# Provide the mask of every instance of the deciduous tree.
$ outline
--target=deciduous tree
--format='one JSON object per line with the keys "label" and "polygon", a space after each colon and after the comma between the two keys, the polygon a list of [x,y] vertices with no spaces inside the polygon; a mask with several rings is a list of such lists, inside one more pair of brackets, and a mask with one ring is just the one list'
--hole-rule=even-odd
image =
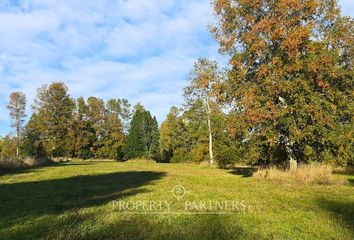
{"label": "deciduous tree", "polygon": [[26,97],[24,93],[20,92],[14,92],[10,95],[9,100],[9,102],[7,108],[8,108],[11,120],[11,127],[15,128],[16,136],[16,154],[17,158],[19,156],[19,152],[21,137],[22,136],[23,124],[25,120],[26,115],[25,110],[26,112]]}
{"label": "deciduous tree", "polygon": [[205,59],[199,59],[195,64],[190,77],[189,85],[185,88],[184,95],[186,99],[186,103],[187,107],[195,106],[201,103],[204,108],[205,118],[207,122],[209,143],[209,157],[210,165],[214,164],[213,138],[212,119],[213,112],[212,105],[216,103],[216,97],[218,96],[220,88],[220,83],[221,75],[216,61],[212,61]]}
{"label": "deciduous tree", "polygon": [[227,1],[223,0],[214,0],[214,7],[218,23],[211,31],[219,42],[221,52],[229,55],[230,70],[229,79],[223,88],[227,90],[227,102],[231,104],[238,121],[233,124],[243,128],[236,129],[232,132],[235,136],[242,135],[242,141],[255,146],[254,150],[260,153],[258,158],[264,162],[295,159],[299,161],[321,161],[345,165],[352,156],[353,102],[353,78],[354,28],[353,19],[341,16],[340,9],[335,0],[283,0],[279,1],[269,0],[256,0],[252,1],[240,0]]}

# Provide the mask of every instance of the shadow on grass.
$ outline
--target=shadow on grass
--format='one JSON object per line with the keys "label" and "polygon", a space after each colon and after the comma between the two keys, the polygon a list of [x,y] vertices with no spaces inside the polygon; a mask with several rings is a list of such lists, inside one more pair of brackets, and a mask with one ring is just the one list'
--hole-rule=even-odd
{"label": "shadow on grass", "polygon": [[352,231],[352,235],[354,236],[354,202],[346,202],[338,200],[319,199],[318,202],[319,206],[323,209],[332,214],[336,219],[345,224],[345,228],[346,227]]}
{"label": "shadow on grass", "polygon": [[48,180],[36,182],[26,182],[0,185],[0,229],[10,228],[24,221],[24,220],[49,214],[58,215],[67,211],[75,211],[79,209],[106,204],[111,201],[145,192],[141,187],[165,176],[163,172],[151,172],[146,171],[142,172],[132,171],[127,172],[122,172],[99,175],[93,175],[77,176],[69,178]]}
{"label": "shadow on grass", "polygon": [[232,169],[229,173],[236,175],[237,175],[241,176],[245,178],[250,177],[252,177],[253,174],[257,169],[253,167],[237,167],[233,169]]}
{"label": "shadow on grass", "polygon": [[245,230],[233,217],[222,215],[195,215],[191,216],[186,215],[172,216],[156,216],[141,215],[137,216],[131,216],[125,219],[121,218],[117,219],[111,224],[107,226],[101,226],[95,231],[91,232],[90,236],[82,237],[78,231],[72,231],[68,232],[71,239],[89,239],[93,240],[108,239],[122,240],[125,239],[167,239],[182,239],[210,240],[227,239],[262,239],[257,232],[250,232]]}
{"label": "shadow on grass", "polygon": [[354,185],[354,179],[348,179],[349,183],[352,185]]}

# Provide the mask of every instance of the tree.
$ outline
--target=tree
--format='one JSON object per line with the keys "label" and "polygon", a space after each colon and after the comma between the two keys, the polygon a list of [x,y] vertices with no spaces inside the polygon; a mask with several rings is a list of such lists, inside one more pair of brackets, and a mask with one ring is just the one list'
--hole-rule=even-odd
{"label": "tree", "polygon": [[175,107],[171,107],[169,114],[167,115],[167,119],[161,124],[160,133],[160,154],[162,162],[179,162],[188,160],[188,154],[192,146],[191,136],[188,132],[196,132],[194,131],[189,131],[185,122],[182,110]]}
{"label": "tree", "polygon": [[342,17],[336,1],[330,0],[312,0],[252,1],[236,0],[232,1],[214,0],[214,7],[218,23],[211,31],[219,42],[221,52],[230,56],[230,67],[229,78],[224,87],[227,91],[227,102],[233,106],[233,114],[238,120],[234,123],[243,128],[232,131],[235,136],[242,135],[242,142],[254,147],[254,151],[259,153],[259,160],[265,163],[270,161],[281,162],[294,159],[298,161],[319,161],[340,164],[346,164],[352,156],[351,134],[353,113],[352,93],[354,40],[353,35],[354,28],[353,19]]}
{"label": "tree", "polygon": [[122,113],[121,103],[120,100],[111,99],[106,103],[107,115],[105,125],[104,124],[106,135],[102,141],[104,148],[106,151],[105,156],[111,159],[122,159],[124,155],[123,152],[123,148],[125,141],[124,126],[120,117]]}
{"label": "tree", "polygon": [[199,59],[194,65],[189,83],[189,85],[185,88],[184,95],[186,99],[186,103],[187,107],[202,103],[203,108],[204,107],[207,124],[208,128],[209,146],[209,161],[210,165],[214,164],[214,161],[212,125],[211,119],[213,114],[212,109],[212,104],[216,104],[216,97],[219,93],[220,79],[220,74],[217,62],[204,59]]}
{"label": "tree", "polygon": [[132,115],[131,105],[127,99],[119,99],[117,100],[120,107],[118,108],[120,109],[119,114],[120,118],[123,123],[124,129],[124,133],[127,134],[129,130],[129,126]]}
{"label": "tree", "polygon": [[8,108],[11,120],[11,127],[15,129],[16,133],[16,155],[18,158],[19,154],[19,151],[21,138],[21,134],[23,129],[23,124],[25,120],[26,114],[25,115],[26,107],[26,97],[24,93],[20,92],[13,92],[10,96],[9,98],[9,102],[7,108]]}
{"label": "tree", "polygon": [[159,160],[159,135],[158,124],[156,118],[151,116],[150,112],[145,110],[141,104],[135,105],[135,112],[130,125],[129,133],[127,137],[125,149],[125,154],[128,159],[143,157],[147,158],[151,158],[155,160]]}
{"label": "tree", "polygon": [[151,117],[150,113],[148,114],[150,115],[148,118],[149,122],[148,124],[149,128],[147,133],[149,137],[146,143],[147,146],[149,146],[148,149],[148,157],[157,161],[160,161],[160,140],[159,142],[160,135],[158,123],[156,117]]}
{"label": "tree", "polygon": [[16,146],[17,142],[17,139],[13,138],[12,136],[8,135],[8,136],[1,138],[0,139],[0,160],[9,160],[13,158],[16,154],[18,150],[17,150]]}
{"label": "tree", "polygon": [[44,135],[43,130],[44,132],[43,122],[42,117],[43,119],[43,115],[40,111],[39,113],[35,114],[37,113],[32,114],[32,115],[25,128],[24,135],[24,137],[22,147],[24,151],[27,156],[35,157],[44,156],[46,155],[44,144],[45,146],[45,143],[43,137]]}
{"label": "tree", "polygon": [[174,134],[175,127],[178,116],[178,109],[175,107],[171,107],[169,114],[167,115],[167,119],[161,124],[160,133],[160,154],[162,162],[170,162],[170,161],[173,156],[174,151],[175,147],[174,145],[174,141],[176,137]]}
{"label": "tree", "polygon": [[90,120],[89,113],[89,107],[84,99],[81,97],[76,100],[76,111],[75,111],[71,129],[73,130],[71,134],[73,139],[74,145],[74,156],[85,159],[93,157],[93,152],[91,151],[94,143],[96,139],[95,131],[92,125],[92,121]]}
{"label": "tree", "polygon": [[39,90],[33,107],[34,113],[41,116],[41,120],[40,129],[42,136],[41,136],[46,152],[55,157],[69,156],[73,150],[72,142],[67,140],[70,139],[69,133],[72,125],[74,107],[74,103],[68,92],[68,89],[63,82],[55,82],[48,86],[44,85]]}

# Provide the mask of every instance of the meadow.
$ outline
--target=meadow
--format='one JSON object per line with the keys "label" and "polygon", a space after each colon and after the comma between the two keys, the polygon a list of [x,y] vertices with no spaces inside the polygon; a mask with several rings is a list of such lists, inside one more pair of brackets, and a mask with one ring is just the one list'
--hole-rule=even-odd
{"label": "meadow", "polygon": [[[130,162],[122,163],[110,161],[75,161],[41,168],[28,169],[0,176],[0,239],[349,239],[354,239],[354,175],[336,175],[336,177],[347,179],[349,183],[342,185],[332,185],[281,183],[279,181],[261,180],[252,177],[253,168],[238,168],[231,170],[212,169],[206,166],[187,164],[159,164],[147,162]],[[227,214],[203,211],[189,211],[181,206],[180,201],[201,202],[207,200],[244,202],[247,208]],[[133,202],[144,201],[159,201],[172,203],[173,208],[170,213],[165,211],[148,213],[142,210],[122,212],[112,208],[117,201]],[[186,195],[177,198],[173,191],[175,186],[184,186]]]}

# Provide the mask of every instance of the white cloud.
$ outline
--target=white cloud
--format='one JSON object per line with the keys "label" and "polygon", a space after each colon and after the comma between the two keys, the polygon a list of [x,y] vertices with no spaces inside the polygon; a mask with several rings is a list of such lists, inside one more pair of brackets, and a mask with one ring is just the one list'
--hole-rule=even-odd
{"label": "white cloud", "polygon": [[[141,101],[162,121],[171,105],[180,103],[182,90],[193,62],[200,56],[218,57],[216,44],[211,39],[206,27],[212,16],[209,2],[204,0],[112,0],[92,1],[70,0],[61,1],[49,0],[20,0],[18,6],[5,1],[0,4],[0,32],[5,33],[0,39],[0,121],[7,121],[6,100],[11,91],[20,90],[25,92],[31,102],[36,92],[36,88],[42,84],[54,81],[63,81],[68,85],[71,93],[74,97],[82,96],[87,97],[92,95],[105,98],[124,97],[135,103]],[[7,129],[3,129],[3,123],[0,127],[0,133],[6,133]]]}
{"label": "white cloud", "polygon": [[[7,120],[6,100],[11,91],[21,90],[25,92],[31,102],[36,92],[36,88],[42,84],[54,81],[63,81],[69,86],[72,96],[96,96],[105,98],[124,97],[134,102],[142,101],[161,122],[172,104],[180,104],[182,90],[193,62],[199,57],[221,58],[217,52],[217,43],[211,39],[206,26],[212,21],[212,12],[209,0],[101,0],[93,1],[71,0],[18,0],[18,5],[10,4],[10,0],[1,0],[0,8],[0,133],[5,134],[9,129],[4,127]],[[342,5],[353,15],[353,0],[341,0]]]}

